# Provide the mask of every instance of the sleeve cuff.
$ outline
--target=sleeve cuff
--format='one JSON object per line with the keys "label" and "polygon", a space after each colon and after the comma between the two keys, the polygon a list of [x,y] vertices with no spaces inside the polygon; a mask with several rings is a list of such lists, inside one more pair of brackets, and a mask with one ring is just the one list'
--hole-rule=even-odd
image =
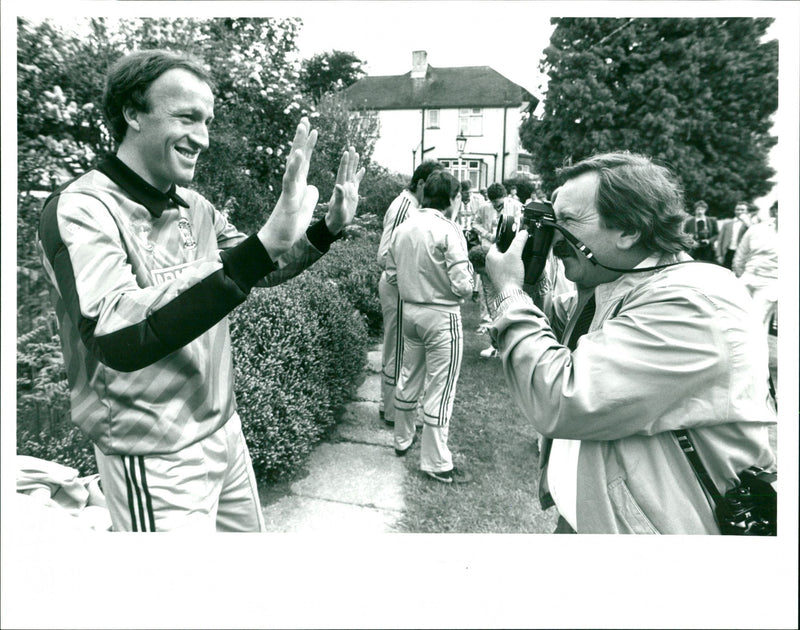
{"label": "sleeve cuff", "polygon": [[233,248],[221,251],[220,256],[226,273],[243,291],[248,292],[260,280],[278,267],[272,260],[255,233]]}
{"label": "sleeve cuff", "polygon": [[341,230],[337,235],[333,235],[328,229],[324,217],[310,226],[305,233],[310,243],[319,251],[323,253],[327,252],[334,241],[338,240],[342,233]]}

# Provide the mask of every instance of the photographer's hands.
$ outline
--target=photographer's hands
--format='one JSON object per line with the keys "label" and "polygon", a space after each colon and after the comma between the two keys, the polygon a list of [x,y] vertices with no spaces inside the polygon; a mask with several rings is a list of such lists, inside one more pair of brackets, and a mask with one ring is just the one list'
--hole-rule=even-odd
{"label": "photographer's hands", "polygon": [[352,221],[356,211],[358,200],[358,191],[360,182],[365,172],[364,167],[358,171],[359,155],[352,146],[343,153],[337,173],[336,183],[330,199],[325,217],[326,226],[332,234],[336,234]]}
{"label": "photographer's hands", "polygon": [[508,249],[503,254],[499,251],[496,245],[492,245],[486,257],[486,270],[499,293],[512,289],[522,289],[525,271],[522,256],[523,249],[528,238],[528,230],[519,230]]}
{"label": "photographer's hands", "polygon": [[311,130],[308,118],[304,116],[298,125],[287,160],[285,172],[283,177],[281,194],[275,207],[268,220],[258,233],[258,237],[272,260],[276,260],[289,249],[308,227],[314,209],[318,201],[319,193],[315,186],[307,184],[306,180],[312,153],[317,140],[317,130]]}

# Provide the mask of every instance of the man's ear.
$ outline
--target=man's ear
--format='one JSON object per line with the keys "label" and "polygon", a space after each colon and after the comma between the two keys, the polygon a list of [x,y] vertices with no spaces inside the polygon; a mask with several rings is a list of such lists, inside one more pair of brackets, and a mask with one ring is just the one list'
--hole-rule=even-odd
{"label": "man's ear", "polygon": [[641,236],[640,230],[624,230],[618,235],[616,245],[619,250],[629,250],[638,244]]}
{"label": "man's ear", "polygon": [[140,131],[140,124],[138,120],[138,116],[139,112],[136,108],[131,105],[127,105],[122,108],[122,113],[128,126],[136,131]]}

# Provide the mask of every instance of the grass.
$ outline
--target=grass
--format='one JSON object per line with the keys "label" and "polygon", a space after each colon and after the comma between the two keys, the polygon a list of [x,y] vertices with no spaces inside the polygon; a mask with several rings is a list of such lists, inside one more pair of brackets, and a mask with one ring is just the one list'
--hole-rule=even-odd
{"label": "grass", "polygon": [[408,533],[551,533],[555,525],[555,510],[541,511],[538,500],[538,455],[537,434],[511,399],[503,376],[499,359],[482,359],[478,353],[489,345],[488,338],[475,332],[479,322],[478,305],[468,301],[462,309],[464,347],[462,365],[450,427],[449,444],[456,466],[467,470],[473,477],[472,482],[461,485],[444,485],[428,478],[419,471],[419,446],[415,445],[404,461],[409,470],[404,489],[407,509],[397,528]]}

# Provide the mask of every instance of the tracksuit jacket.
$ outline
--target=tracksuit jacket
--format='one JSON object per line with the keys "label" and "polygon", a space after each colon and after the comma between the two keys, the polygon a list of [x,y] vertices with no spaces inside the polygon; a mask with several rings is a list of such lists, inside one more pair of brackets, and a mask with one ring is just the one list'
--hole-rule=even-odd
{"label": "tracksuit jacket", "polygon": [[141,455],[173,453],[204,438],[222,426],[235,412],[231,347],[227,313],[244,301],[253,286],[272,286],[299,273],[322,255],[334,239],[322,219],[308,228],[305,236],[277,261],[272,261],[256,235],[244,236],[204,197],[188,188],[174,187],[165,194],[150,185],[113,155],[92,170],[59,188],[45,203],[39,227],[39,240],[44,266],[51,282],[71,397],[72,420],[107,454]]}
{"label": "tracksuit jacket", "polygon": [[[573,353],[560,343],[543,312],[526,296],[509,297],[501,306],[491,332],[502,358],[503,369],[516,401],[538,431],[548,438],[580,439],[577,476],[577,533],[661,533],[686,534],[719,533],[709,501],[671,431],[687,428],[714,483],[722,494],[735,485],[738,473],[752,465],[774,470],[775,458],[768,441],[768,427],[777,420],[768,391],[768,348],[745,290],[729,270],[709,263],[688,263],[652,272],[627,274],[595,289],[596,311],[589,332],[581,337]],[[544,508],[552,505],[546,486],[547,461],[543,456],[540,490]],[[657,264],[673,263],[675,256],[664,256]]]}

